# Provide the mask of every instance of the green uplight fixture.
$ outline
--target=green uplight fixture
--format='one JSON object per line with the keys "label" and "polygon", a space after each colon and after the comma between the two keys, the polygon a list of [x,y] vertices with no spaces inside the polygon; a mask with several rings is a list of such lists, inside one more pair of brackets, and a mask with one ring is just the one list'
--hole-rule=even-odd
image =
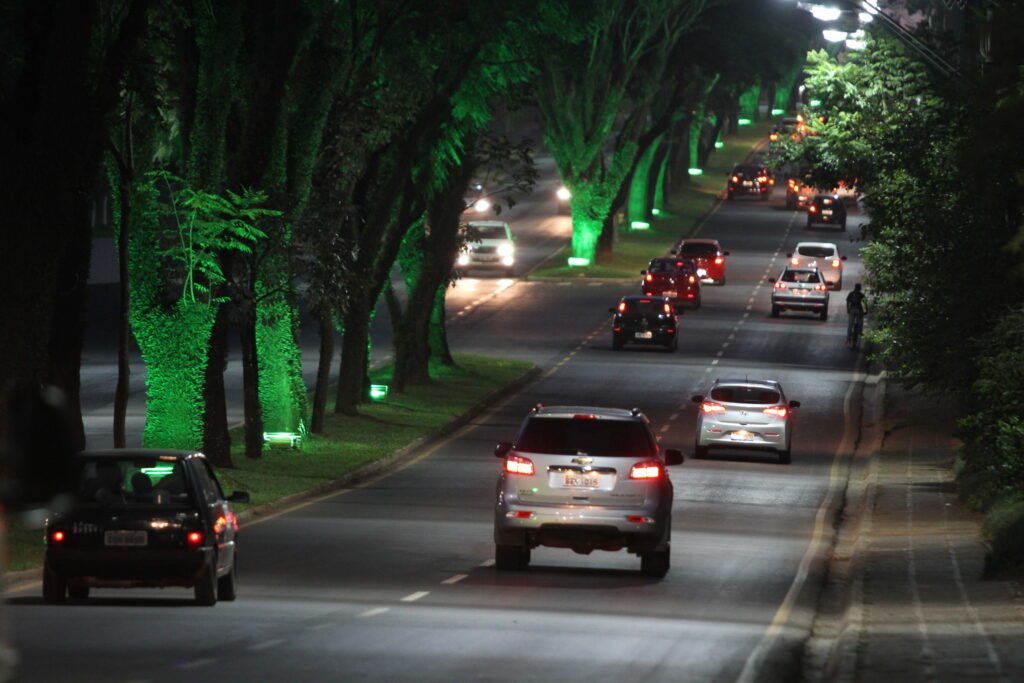
{"label": "green uplight fixture", "polygon": [[569,257],[567,261],[569,266],[574,267],[582,267],[590,265],[590,260],[586,258],[580,257]]}
{"label": "green uplight fixture", "polygon": [[287,446],[294,449],[300,446],[302,439],[302,434],[298,432],[264,432],[263,437],[266,444],[271,447],[278,446]]}
{"label": "green uplight fixture", "polygon": [[645,230],[650,228],[650,223],[643,221],[632,221],[630,224],[631,229],[638,230]]}
{"label": "green uplight fixture", "polygon": [[776,116],[778,116],[784,114],[784,110],[780,108],[773,108],[771,111],[771,115]]}
{"label": "green uplight fixture", "polygon": [[817,107],[821,106],[822,103],[820,99],[810,99],[808,103],[810,107]]}
{"label": "green uplight fixture", "polygon": [[716,140],[714,144],[715,149],[720,149],[724,147],[724,142],[720,140]]}
{"label": "green uplight fixture", "polygon": [[382,400],[387,397],[389,389],[389,385],[383,384],[372,384],[370,387],[370,398],[373,400]]}
{"label": "green uplight fixture", "polygon": [[696,176],[703,175],[703,170],[700,168],[689,168],[688,170],[688,174],[692,176]]}
{"label": "green uplight fixture", "polygon": [[738,125],[742,126],[746,125],[750,125],[752,123],[751,119],[747,118],[739,118],[737,121]]}
{"label": "green uplight fixture", "polygon": [[652,208],[651,211],[652,215],[659,216],[661,213],[660,209],[656,208]]}

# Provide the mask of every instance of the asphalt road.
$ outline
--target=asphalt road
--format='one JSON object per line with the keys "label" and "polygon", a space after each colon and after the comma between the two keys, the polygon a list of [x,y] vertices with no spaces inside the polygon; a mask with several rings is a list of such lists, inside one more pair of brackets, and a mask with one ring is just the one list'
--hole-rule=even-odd
{"label": "asphalt road", "polygon": [[[836,457],[853,449],[858,421],[858,357],[844,348],[843,292],[833,293],[830,320],[796,314],[770,319],[768,277],[783,268],[786,253],[800,240],[836,241],[848,256],[846,287],[858,279],[859,212],[852,213],[849,232],[804,229],[801,214],[783,209],[781,189],[771,203],[740,201],[723,204],[700,231],[730,250],[727,286],[704,288],[703,308],[683,315],[678,353],[640,347],[611,351],[608,308],[637,283],[548,283],[481,278],[452,295],[450,336],[455,351],[529,359],[545,369],[542,379],[403,467],[367,484],[244,526],[241,533],[240,599],[211,609],[192,606],[190,590],[95,590],[89,602],[45,607],[35,587],[12,599],[9,614],[23,681],[346,681],[565,681],[792,680],[821,580],[828,511],[836,505]],[[718,376],[778,378],[791,399],[800,399],[791,466],[780,465],[768,454],[721,451],[671,469],[675,490],[671,571],[661,582],[639,575],[639,559],[624,552],[577,555],[568,550],[537,549],[526,572],[497,572],[493,566],[492,508],[499,461],[490,454],[495,441],[509,440],[529,407],[538,402],[638,406],[649,415],[663,445],[692,453],[694,406],[688,399]],[[568,219],[547,215],[540,208],[520,218],[542,253],[545,241],[566,234]]]}

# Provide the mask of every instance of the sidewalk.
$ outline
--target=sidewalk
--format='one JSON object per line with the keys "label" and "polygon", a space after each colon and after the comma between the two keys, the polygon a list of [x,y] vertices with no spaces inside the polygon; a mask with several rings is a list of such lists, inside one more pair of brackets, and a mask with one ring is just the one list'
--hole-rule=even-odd
{"label": "sidewalk", "polygon": [[[884,401],[884,415],[876,415],[881,428],[868,458],[855,456],[848,491],[847,507],[832,556],[831,575],[822,603],[825,614],[809,646],[809,665],[805,677],[811,680],[852,681],[1024,681],[1024,595],[1016,582],[981,579],[985,549],[980,539],[980,518],[959,503],[951,467],[956,454],[955,413],[935,400],[884,382],[877,388]],[[872,416],[866,410],[865,420],[870,431]]]}

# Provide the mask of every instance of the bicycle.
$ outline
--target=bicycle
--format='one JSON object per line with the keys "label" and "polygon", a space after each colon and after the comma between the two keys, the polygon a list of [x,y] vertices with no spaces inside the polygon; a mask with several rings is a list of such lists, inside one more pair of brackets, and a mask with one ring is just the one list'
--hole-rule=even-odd
{"label": "bicycle", "polygon": [[846,341],[848,347],[852,350],[857,349],[859,341],[863,328],[863,320],[864,312],[858,306],[850,310],[848,316],[848,325]]}

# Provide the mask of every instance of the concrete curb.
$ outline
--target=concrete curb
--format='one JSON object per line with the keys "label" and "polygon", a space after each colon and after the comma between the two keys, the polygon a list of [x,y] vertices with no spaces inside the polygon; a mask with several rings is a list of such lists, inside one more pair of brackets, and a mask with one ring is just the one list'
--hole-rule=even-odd
{"label": "concrete curb", "polygon": [[[348,488],[370,479],[392,466],[409,460],[426,446],[439,442],[473,420],[501,400],[520,391],[533,382],[541,375],[541,368],[534,366],[515,379],[491,392],[464,412],[450,421],[383,458],[367,463],[359,468],[325,484],[272,501],[254,506],[236,515],[243,526],[247,522],[321,496]],[[42,575],[41,566],[15,572],[6,572],[3,578],[3,593],[7,595],[22,590],[27,586],[41,581]]]}
{"label": "concrete curb", "polygon": [[861,637],[863,618],[864,547],[869,540],[876,489],[877,475],[876,457],[881,448],[885,434],[885,415],[886,373],[868,374],[863,383],[859,436],[848,466],[842,504],[837,511],[836,530],[827,560],[827,575],[819,597],[818,607],[804,651],[802,680],[816,681],[855,680],[857,644]]}

